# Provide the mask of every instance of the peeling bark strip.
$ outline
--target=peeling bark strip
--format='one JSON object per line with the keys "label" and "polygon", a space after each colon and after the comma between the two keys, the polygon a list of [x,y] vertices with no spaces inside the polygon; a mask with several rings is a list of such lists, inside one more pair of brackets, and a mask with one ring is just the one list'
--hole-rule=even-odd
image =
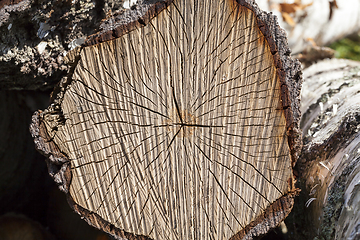
{"label": "peeling bark strip", "polygon": [[[90,39],[88,43],[98,43],[82,48],[72,76],[60,82],[60,91],[53,103],[47,110],[34,113],[31,130],[38,149],[48,156],[50,173],[68,195],[70,205],[92,225],[116,236],[132,239],[248,239],[265,233],[284,219],[291,210],[295,193],[292,165],[296,162],[300,146],[299,117],[299,96],[301,81],[300,64],[290,59],[284,32],[277,26],[275,16],[261,12],[251,1],[210,1],[187,0],[162,2],[149,6],[141,19],[133,20],[138,10],[126,23],[113,24],[113,28]],[[132,16],[131,10],[123,15]]]}

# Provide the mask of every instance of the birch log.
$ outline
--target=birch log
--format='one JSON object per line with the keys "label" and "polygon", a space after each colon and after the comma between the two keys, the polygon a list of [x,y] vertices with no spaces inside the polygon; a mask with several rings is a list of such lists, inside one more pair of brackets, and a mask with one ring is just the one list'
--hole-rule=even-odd
{"label": "birch log", "polygon": [[[302,196],[307,202],[296,207],[302,215],[306,215],[306,219],[302,224],[304,234],[310,239],[338,239],[355,240],[360,238],[360,126],[360,63],[347,60],[332,59],[323,61],[313,65],[304,71],[304,82],[302,92],[302,103],[301,107],[303,114],[301,124],[304,134],[304,146],[301,157],[298,163],[301,176],[302,190]],[[305,216],[297,216],[300,218]]]}
{"label": "birch log", "polygon": [[325,46],[348,35],[359,32],[360,30],[360,0],[336,0],[332,1],[328,0],[303,0],[297,1],[275,0],[256,0],[262,10],[273,12],[278,18],[280,26],[285,29],[288,35],[289,46],[293,53],[298,53],[304,50],[308,46],[312,44],[311,38],[318,46]]}
{"label": "birch log", "polygon": [[116,24],[110,20],[104,23],[107,27],[87,41],[87,46],[68,56],[74,72],[61,82],[53,103],[47,110],[34,113],[31,129],[37,148],[49,158],[49,173],[67,195],[71,206],[91,224],[118,237],[145,239],[250,239],[265,233],[284,219],[291,210],[296,192],[292,169],[300,151],[299,112],[299,99],[301,80],[300,64],[290,58],[284,33],[278,26],[273,15],[264,13],[251,1],[174,0],[131,8]]}

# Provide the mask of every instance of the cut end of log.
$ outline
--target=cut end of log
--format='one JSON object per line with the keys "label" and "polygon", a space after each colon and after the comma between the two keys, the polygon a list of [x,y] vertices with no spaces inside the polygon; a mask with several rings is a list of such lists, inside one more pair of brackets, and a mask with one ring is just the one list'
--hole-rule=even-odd
{"label": "cut end of log", "polygon": [[299,100],[301,81],[300,63],[290,59],[285,34],[277,25],[276,16],[262,12],[253,1],[240,0],[212,1],[187,0],[183,1],[163,1],[138,7],[142,11],[124,12],[119,21],[88,40],[86,46],[68,60],[74,64],[73,74],[63,82],[53,103],[46,111],[34,113],[31,130],[37,148],[49,158],[49,172],[68,197],[70,205],[92,225],[116,236],[132,239],[251,239],[278,225],[290,213],[296,192],[292,168],[297,159],[301,144]]}

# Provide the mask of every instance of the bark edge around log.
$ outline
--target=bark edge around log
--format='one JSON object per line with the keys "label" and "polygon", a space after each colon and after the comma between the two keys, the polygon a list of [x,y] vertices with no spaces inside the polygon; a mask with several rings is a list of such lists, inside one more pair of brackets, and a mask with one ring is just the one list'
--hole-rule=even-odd
{"label": "bark edge around log", "polygon": [[[257,25],[267,41],[270,48],[280,81],[281,89],[281,99],[286,121],[286,126],[288,138],[288,142],[291,152],[292,167],[295,165],[301,149],[301,132],[299,127],[300,115],[300,91],[302,80],[301,67],[299,61],[291,59],[285,33],[278,25],[276,16],[262,11],[258,8],[257,4],[250,0],[237,0],[236,3],[252,11],[255,15],[257,19]],[[43,123],[44,113],[54,112],[58,113],[62,98],[67,85],[71,82],[70,76],[62,81],[58,87],[54,90],[54,94],[58,92],[51,107],[44,112],[39,111],[34,113],[30,129],[37,149],[49,159],[48,162],[49,173],[59,185],[59,188],[67,194],[68,200],[71,207],[84,218],[89,224],[118,237],[125,237],[129,239],[149,239],[144,236],[136,236],[116,228],[96,214],[89,211],[76,204],[68,192],[71,181],[70,164],[69,160],[66,155],[60,152],[59,149],[46,132]],[[264,234],[271,228],[276,227],[291,211],[294,201],[293,199],[297,193],[294,178],[288,180],[289,190],[288,194],[280,198],[269,206],[262,215],[249,224],[247,228],[235,235],[233,239],[252,239],[253,236]],[[147,9],[144,15],[132,21],[121,24],[115,29],[109,29],[104,32],[91,36],[86,43],[84,47],[89,46],[117,38],[141,26],[146,24],[161,11],[171,4],[172,0],[158,2]],[[135,12],[133,17],[138,15]],[[60,118],[59,122],[64,121]],[[272,217],[272,221],[268,220]]]}

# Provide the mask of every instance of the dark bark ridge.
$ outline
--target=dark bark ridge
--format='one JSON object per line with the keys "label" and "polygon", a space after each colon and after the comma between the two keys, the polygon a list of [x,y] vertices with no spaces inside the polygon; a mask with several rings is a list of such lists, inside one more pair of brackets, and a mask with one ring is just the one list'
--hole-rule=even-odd
{"label": "dark bark ridge", "polygon": [[53,89],[60,79],[68,73],[68,67],[63,60],[66,52],[83,43],[86,37],[98,31],[101,19],[105,18],[107,12],[115,12],[122,8],[123,1],[106,0],[106,1],[94,0],[65,1],[49,0],[42,1],[28,0],[8,0],[0,2],[0,89],[17,90],[48,90]]}
{"label": "dark bark ridge", "polygon": [[[300,63],[290,58],[290,51],[288,47],[285,32],[281,30],[277,23],[276,17],[260,10],[255,3],[249,0],[238,0],[238,4],[253,11],[257,18],[257,24],[269,44],[281,83],[282,101],[282,105],[285,113],[288,136],[288,140],[291,152],[291,159],[294,166],[298,157],[301,146],[301,132],[299,128],[300,113],[299,106],[300,98],[301,76]],[[68,192],[71,179],[70,166],[69,161],[66,155],[60,152],[57,146],[48,135],[43,124],[43,118],[58,114],[63,95],[67,85],[71,83],[70,76],[61,82],[56,91],[59,92],[50,108],[44,111],[35,113],[30,128],[37,149],[49,158],[48,165],[50,174],[59,185],[60,189],[66,193],[70,204],[76,212],[83,216],[88,223],[113,235],[119,237],[124,237],[130,239],[149,239],[144,236],[137,236],[117,228],[103,219],[95,213],[89,211],[76,204]],[[137,6],[135,10],[126,11],[121,13],[118,18],[123,20],[118,24],[102,25],[103,31],[88,38],[86,42],[85,46],[89,46],[117,38],[135,29],[145,25],[160,12],[170,5],[172,1],[161,1],[151,5],[147,5]],[[279,199],[267,208],[265,212],[240,232],[230,239],[252,239],[252,237],[264,234],[270,229],[278,225],[291,211],[293,204],[293,199],[297,192],[294,185],[294,178],[289,178],[289,193]],[[65,119],[59,119],[57,123],[61,124]]]}

